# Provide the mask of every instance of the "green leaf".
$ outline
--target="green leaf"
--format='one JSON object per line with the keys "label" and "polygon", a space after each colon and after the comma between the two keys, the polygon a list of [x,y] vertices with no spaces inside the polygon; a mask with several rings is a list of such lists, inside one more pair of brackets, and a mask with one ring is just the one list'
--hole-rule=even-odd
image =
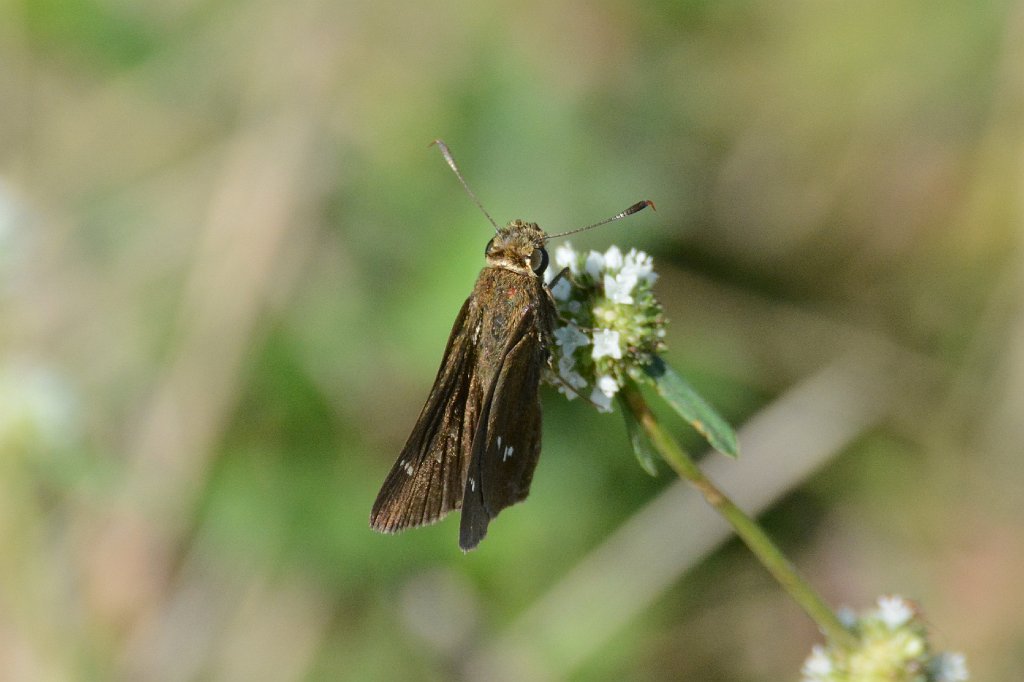
{"label": "green leaf", "polygon": [[658,393],[719,452],[732,457],[738,456],[738,445],[735,433],[726,421],[679,375],[656,356],[644,370],[653,382]]}
{"label": "green leaf", "polygon": [[657,454],[638,421],[626,402],[620,395],[618,399],[620,409],[624,416],[628,435],[632,445],[634,452],[641,467],[652,476],[657,476],[658,472],[656,464]]}

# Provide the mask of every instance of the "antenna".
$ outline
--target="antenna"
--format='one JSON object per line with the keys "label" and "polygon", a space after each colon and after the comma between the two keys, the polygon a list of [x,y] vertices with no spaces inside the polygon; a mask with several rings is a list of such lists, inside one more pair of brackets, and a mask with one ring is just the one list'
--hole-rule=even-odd
{"label": "antenna", "polygon": [[446,161],[451,168],[470,197],[485,215],[497,232],[500,229],[494,220],[468,185],[464,179],[448,147],[444,141],[440,139],[436,139],[429,146],[437,145],[440,149]]}
{"label": "antenna", "polygon": [[580,228],[561,233],[550,235],[545,238],[545,241],[554,238],[570,235],[597,227],[623,218],[638,212],[649,206],[652,210],[656,210],[654,203],[649,200],[643,200],[638,202],[621,212],[613,216],[593,224]]}

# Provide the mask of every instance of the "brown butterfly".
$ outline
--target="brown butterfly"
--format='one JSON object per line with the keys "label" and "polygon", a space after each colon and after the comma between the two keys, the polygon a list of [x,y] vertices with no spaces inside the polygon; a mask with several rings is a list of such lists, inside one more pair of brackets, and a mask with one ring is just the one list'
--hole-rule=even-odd
{"label": "brown butterfly", "polygon": [[535,224],[517,220],[499,228],[468,186],[443,140],[436,143],[467,192],[494,226],[497,234],[488,242],[484,253],[487,263],[455,320],[434,384],[410,436],[376,498],[370,517],[370,527],[386,534],[436,522],[452,510],[461,508],[460,547],[466,552],[476,547],[486,534],[489,522],[503,509],[526,498],[541,449],[541,412],[539,389],[542,371],[549,361],[549,350],[557,318],[555,303],[543,276],[550,260],[544,246],[548,240],[614,221],[654,204],[643,200],[612,217],[582,229],[549,236]]}

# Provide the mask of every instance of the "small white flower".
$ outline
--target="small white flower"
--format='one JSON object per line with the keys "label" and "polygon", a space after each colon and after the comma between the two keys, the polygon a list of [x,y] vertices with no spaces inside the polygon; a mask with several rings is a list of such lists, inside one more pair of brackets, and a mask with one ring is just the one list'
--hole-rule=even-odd
{"label": "small white flower", "polygon": [[827,676],[831,674],[833,670],[833,666],[825,648],[820,645],[815,645],[812,649],[812,653],[806,660],[802,668],[801,672],[803,676],[804,682],[816,682],[827,679]]}
{"label": "small white flower", "polygon": [[969,675],[964,654],[945,652],[940,654],[934,659],[933,664],[935,675],[934,682],[965,682],[969,679]]}
{"label": "small white flower", "polygon": [[564,355],[558,359],[558,364],[559,374],[563,376],[563,377],[571,372],[575,371],[575,359],[570,355]]}
{"label": "small white flower", "polygon": [[643,281],[648,284],[653,285],[659,276],[653,271],[653,261],[652,257],[642,251],[638,251],[634,248],[629,251],[624,260],[624,264],[622,269],[623,273],[627,273],[635,274],[639,280]]}
{"label": "small white flower", "polygon": [[841,606],[837,611],[837,616],[840,622],[847,628],[852,628],[858,621],[857,613],[851,608],[847,606]]}
{"label": "small white flower", "polygon": [[578,270],[578,259],[575,251],[567,241],[555,248],[554,260],[559,270],[569,268],[573,274],[577,274]]}
{"label": "small white flower", "polygon": [[565,355],[558,361],[559,374],[564,382],[574,389],[578,389],[586,386],[586,381],[578,372],[572,355]]}
{"label": "small white flower", "polygon": [[913,659],[919,657],[925,652],[926,646],[924,641],[920,636],[914,635],[908,635],[903,643],[902,655],[907,659]]}
{"label": "small white flower", "polygon": [[611,404],[611,397],[606,395],[600,388],[595,387],[590,397],[590,401],[595,404],[600,412],[607,413],[612,411]]}
{"label": "small white flower", "polygon": [[594,348],[591,356],[596,360],[606,356],[616,359],[622,359],[622,352],[619,344],[620,338],[619,332],[614,330],[598,329],[594,331],[593,340]]}
{"label": "small white flower", "polygon": [[600,278],[603,269],[605,265],[604,260],[604,256],[596,251],[591,250],[588,254],[584,266],[586,273],[596,280]]}
{"label": "small white flower", "polygon": [[611,245],[604,254],[604,260],[605,268],[609,270],[620,270],[623,266],[623,256],[621,250],[615,245]]}
{"label": "small white flower", "polygon": [[556,300],[565,301],[569,299],[572,289],[567,279],[563,277],[551,288],[552,295]]}
{"label": "small white flower", "polygon": [[554,332],[554,337],[557,345],[562,348],[563,356],[571,356],[579,348],[590,344],[590,338],[585,334],[574,324],[570,323],[565,326],[557,328]]}
{"label": "small white flower", "polygon": [[879,597],[878,603],[878,609],[877,616],[891,629],[896,629],[907,623],[914,615],[913,610],[909,604],[901,597],[897,595]]}
{"label": "small white flower", "polygon": [[609,375],[601,375],[597,381],[597,386],[604,395],[610,398],[617,394],[620,387],[615,378]]}
{"label": "small white flower", "polygon": [[614,303],[621,304],[632,304],[634,300],[631,294],[637,283],[637,277],[631,273],[622,272],[615,276],[608,274],[604,274],[604,286],[606,297]]}

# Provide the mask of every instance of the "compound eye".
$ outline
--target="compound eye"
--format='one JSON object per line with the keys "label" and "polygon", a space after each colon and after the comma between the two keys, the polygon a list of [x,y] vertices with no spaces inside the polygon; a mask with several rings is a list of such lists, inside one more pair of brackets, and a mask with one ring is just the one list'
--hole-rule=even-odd
{"label": "compound eye", "polygon": [[543,248],[537,248],[532,253],[530,257],[530,268],[538,275],[542,275],[546,269],[549,261],[547,251]]}
{"label": "compound eye", "polygon": [[490,251],[493,244],[494,239],[492,238],[493,239],[489,240],[485,247],[485,249],[484,256],[488,255]]}

